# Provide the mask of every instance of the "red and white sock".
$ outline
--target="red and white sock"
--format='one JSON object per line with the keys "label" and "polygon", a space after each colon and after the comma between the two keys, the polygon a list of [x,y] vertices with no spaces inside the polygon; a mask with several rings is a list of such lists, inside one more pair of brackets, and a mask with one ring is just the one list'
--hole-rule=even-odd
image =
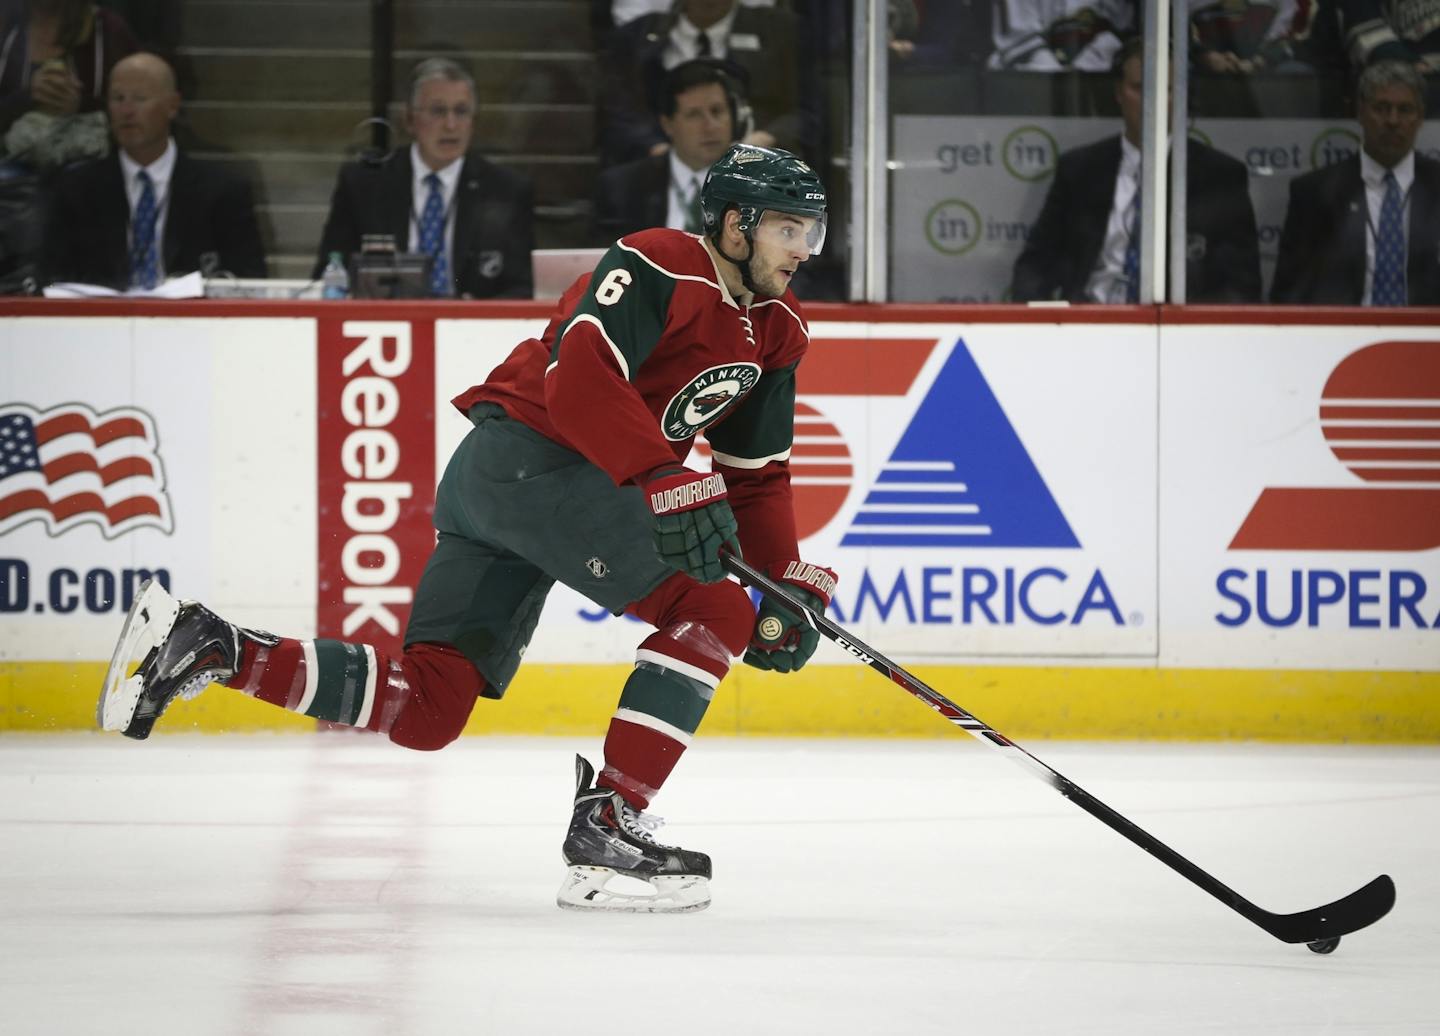
{"label": "red and white sock", "polygon": [[484,684],[472,663],[455,649],[446,645],[415,644],[398,658],[367,645],[326,639],[308,640],[281,638],[274,646],[247,639],[237,673],[224,683],[250,696],[320,720],[371,730],[407,747],[428,750],[442,747],[459,735]]}
{"label": "red and white sock", "polygon": [[630,805],[643,810],[657,794],[693,738],[720,681],[728,671],[728,657],[720,656],[707,644],[696,644],[696,624],[688,623],[682,628],[673,627],[655,632],[641,644],[634,668],[624,687],[617,710],[611,720],[604,746],[605,763],[596,784],[618,791]]}

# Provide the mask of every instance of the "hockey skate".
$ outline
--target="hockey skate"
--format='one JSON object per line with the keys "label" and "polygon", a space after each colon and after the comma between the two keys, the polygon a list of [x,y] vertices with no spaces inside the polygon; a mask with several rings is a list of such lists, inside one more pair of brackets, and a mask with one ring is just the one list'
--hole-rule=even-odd
{"label": "hockey skate", "polygon": [[[175,600],[154,578],[142,585],[130,609],[109,666],[97,706],[97,721],[103,729],[137,739],[146,739],[156,721],[175,698],[193,698],[214,681],[227,679],[238,670],[243,632],[196,602]],[[133,675],[126,676],[129,664],[144,652],[142,661]]]}
{"label": "hockey skate", "polygon": [[[570,870],[557,897],[557,904],[564,909],[629,912],[670,913],[704,910],[710,903],[709,882],[712,864],[706,854],[657,844],[651,834],[660,821],[631,807],[617,791],[593,786],[595,770],[584,758],[576,756],[576,791],[573,816],[563,847],[563,857]],[[628,878],[648,883],[654,891],[648,894],[607,887],[613,879],[623,885]]]}

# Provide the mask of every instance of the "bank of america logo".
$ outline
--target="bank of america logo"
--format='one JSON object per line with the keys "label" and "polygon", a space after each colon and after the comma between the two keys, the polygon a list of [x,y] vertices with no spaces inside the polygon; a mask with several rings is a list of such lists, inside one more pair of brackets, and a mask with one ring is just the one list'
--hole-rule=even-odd
{"label": "bank of america logo", "polygon": [[962,339],[957,341],[948,359],[874,482],[841,541],[843,546],[904,547],[1032,547],[1075,548],[1081,545]]}
{"label": "bank of america logo", "polygon": [[145,525],[169,533],[173,527],[153,419],[145,412],[128,406],[100,413],[83,404],[66,404],[42,410],[20,403],[0,404],[0,534],[31,521],[42,521],[51,535],[59,535],[80,524],[95,523],[107,539]]}

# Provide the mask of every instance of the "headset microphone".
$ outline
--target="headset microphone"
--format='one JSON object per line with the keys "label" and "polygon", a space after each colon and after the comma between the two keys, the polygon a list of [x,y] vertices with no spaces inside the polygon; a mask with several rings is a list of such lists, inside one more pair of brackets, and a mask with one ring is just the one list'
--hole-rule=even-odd
{"label": "headset microphone", "polygon": [[[359,151],[358,158],[361,163],[373,167],[382,165],[389,153],[388,148],[373,143]],[[386,129],[385,137],[387,142],[393,134],[393,125],[384,117],[372,116],[357,122],[352,128],[352,136],[363,127],[380,125]]]}

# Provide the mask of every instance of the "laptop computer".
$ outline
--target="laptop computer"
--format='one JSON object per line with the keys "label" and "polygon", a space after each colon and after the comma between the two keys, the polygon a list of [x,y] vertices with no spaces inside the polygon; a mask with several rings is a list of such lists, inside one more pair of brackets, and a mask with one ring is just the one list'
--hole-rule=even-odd
{"label": "laptop computer", "polygon": [[534,299],[552,299],[560,297],[578,277],[591,272],[607,249],[601,248],[575,248],[571,249],[534,249],[531,255]]}

